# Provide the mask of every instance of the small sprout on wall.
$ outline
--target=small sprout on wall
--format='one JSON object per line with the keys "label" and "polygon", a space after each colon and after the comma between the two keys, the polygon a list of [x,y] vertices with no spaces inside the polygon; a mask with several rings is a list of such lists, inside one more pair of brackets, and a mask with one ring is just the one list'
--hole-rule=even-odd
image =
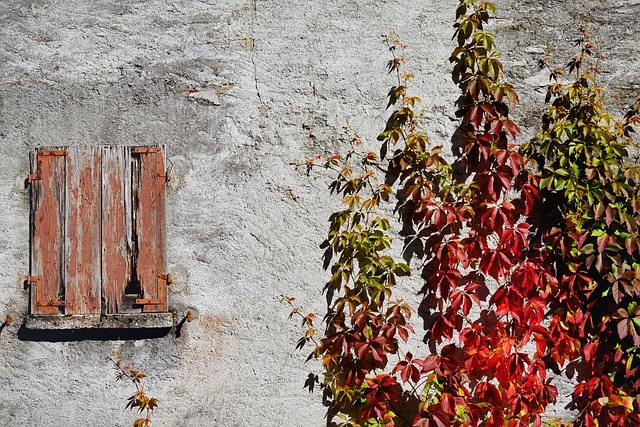
{"label": "small sprout on wall", "polygon": [[128,379],[135,385],[136,390],[128,399],[125,409],[137,410],[140,415],[144,415],[143,417],[135,419],[133,423],[133,427],[148,427],[152,425],[151,420],[151,415],[153,411],[158,405],[158,399],[148,396],[145,391],[143,380],[146,376],[144,373],[133,369],[127,365],[120,359],[108,358],[114,363],[117,374],[117,380]]}
{"label": "small sprout on wall", "polygon": [[312,343],[316,345],[320,344],[317,340],[317,330],[314,323],[316,318],[316,314],[312,312],[304,313],[301,307],[297,306],[294,302],[296,298],[288,296],[281,295],[281,301],[287,304],[291,307],[291,311],[289,315],[289,320],[296,316],[301,318],[301,325],[306,328],[304,335],[298,342],[296,348],[301,349],[308,343]]}

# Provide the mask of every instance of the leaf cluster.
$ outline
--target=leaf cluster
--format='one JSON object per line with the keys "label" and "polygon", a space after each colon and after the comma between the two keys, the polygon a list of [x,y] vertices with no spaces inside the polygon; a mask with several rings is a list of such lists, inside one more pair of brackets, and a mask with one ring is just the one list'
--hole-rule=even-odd
{"label": "leaf cluster", "polygon": [[553,262],[554,275],[559,278],[559,289],[555,299],[549,305],[551,358],[548,364],[552,370],[568,362],[568,370],[577,376],[578,384],[574,389],[572,406],[581,412],[577,425],[632,425],[640,423],[640,376],[638,372],[638,348],[640,344],[640,312],[637,308],[640,297],[640,249],[638,237],[640,222],[640,169],[627,161],[633,126],[639,124],[636,103],[622,119],[616,120],[607,112],[602,89],[597,86],[598,64],[603,60],[586,32],[575,42],[581,51],[566,65],[572,84],[551,84],[547,98],[551,103],[543,119],[543,131],[523,147],[523,151],[535,159],[540,172],[541,208],[548,212],[546,231],[539,236]]}
{"label": "leaf cluster", "polygon": [[123,380],[125,379],[130,381],[134,384],[136,391],[127,399],[127,403],[125,409],[135,410],[140,414],[145,415],[134,420],[133,427],[148,427],[152,425],[151,416],[154,409],[158,407],[158,400],[154,397],[149,397],[146,393],[144,387],[143,380],[146,376],[144,373],[133,369],[127,365],[120,359],[111,359],[117,372],[116,380]]}

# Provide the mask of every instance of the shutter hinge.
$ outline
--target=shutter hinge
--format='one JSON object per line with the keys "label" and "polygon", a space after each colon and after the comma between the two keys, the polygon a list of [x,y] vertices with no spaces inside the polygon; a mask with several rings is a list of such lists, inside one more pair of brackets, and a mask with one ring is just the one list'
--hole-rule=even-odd
{"label": "shutter hinge", "polygon": [[[135,300],[135,305],[158,305],[165,304],[164,300],[156,298],[139,298]],[[165,284],[163,285],[168,286],[172,282],[172,278],[170,273],[162,273],[157,275],[158,279],[158,286],[162,286],[161,280]]]}
{"label": "shutter hinge", "polygon": [[141,154],[146,153],[156,153],[156,177],[164,177],[166,181],[169,181],[169,173],[165,170],[164,165],[164,161],[162,151],[162,149],[158,147],[133,147],[133,153]]}
{"label": "shutter hinge", "polygon": [[158,305],[163,303],[163,301],[159,299],[136,299],[135,301],[135,305]]}
{"label": "shutter hinge", "polygon": [[168,273],[164,274],[158,274],[158,278],[164,281],[165,281],[166,285],[168,285],[172,283],[172,277],[171,273]]}
{"label": "shutter hinge", "polygon": [[47,302],[36,301],[36,306],[39,307],[64,307],[66,302],[62,301],[57,301],[51,300]]}
{"label": "shutter hinge", "polygon": [[38,150],[38,154],[40,155],[47,156],[62,156],[66,155],[67,151],[65,150]]}
{"label": "shutter hinge", "polygon": [[[65,306],[65,302],[58,300],[51,300],[44,302],[38,299],[37,293],[36,291],[36,296],[35,307],[61,307]],[[33,284],[38,284],[42,280],[42,276],[34,276],[28,275],[26,282],[29,287]]]}
{"label": "shutter hinge", "polygon": [[36,283],[42,279],[42,277],[40,276],[34,276],[28,275],[26,281],[26,283],[29,287],[32,283]]}
{"label": "shutter hinge", "polygon": [[[38,156],[62,156],[66,155],[67,151],[65,150],[38,150],[37,152]],[[37,171],[39,172],[32,174],[28,174],[27,178],[27,182],[30,183],[37,180],[42,180],[42,177],[39,170]]]}

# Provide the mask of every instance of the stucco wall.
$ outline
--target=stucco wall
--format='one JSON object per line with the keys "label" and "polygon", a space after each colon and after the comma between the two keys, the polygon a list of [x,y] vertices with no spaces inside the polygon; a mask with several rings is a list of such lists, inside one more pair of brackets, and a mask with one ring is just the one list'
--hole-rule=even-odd
{"label": "stucco wall", "polygon": [[[152,1],[0,0],[0,318],[9,313],[15,322],[0,331],[0,425],[81,426],[130,426],[133,415],[122,410],[131,385],[115,382],[115,371],[106,358],[114,352],[149,375],[150,393],[161,400],[154,422],[164,426],[320,426],[326,424],[319,394],[311,395],[301,386],[314,363],[302,364],[306,355],[293,349],[299,333],[277,296],[284,292],[321,311],[320,289],[326,279],[320,267],[322,251],[318,248],[333,201],[326,197],[326,181],[310,179],[295,172],[289,162],[332,150],[344,139],[346,122],[372,140],[384,123],[386,89],[392,82],[383,69],[388,57],[380,37],[392,28],[409,44],[416,91],[430,109],[432,139],[447,144],[455,124],[451,106],[457,94],[449,76],[451,25],[456,1],[339,0],[327,1],[273,0],[158,0]],[[80,340],[58,342],[31,340],[20,330],[27,311],[27,293],[22,286],[28,271],[29,192],[24,187],[30,149],[39,145],[165,144],[173,172],[167,199],[168,262],[174,277],[169,299],[179,321],[189,309],[195,320],[184,326],[179,337],[173,332],[162,338],[134,340]],[[581,22],[590,17],[590,31],[598,36],[607,58],[608,90],[623,104],[637,98],[640,86],[640,35],[635,29],[640,10],[639,0],[521,1],[498,0],[499,18],[493,25],[510,79],[517,84],[523,104],[516,113],[523,125],[536,125],[547,77],[535,68],[545,44],[566,43],[574,38]],[[410,295],[410,280],[400,286]]]}

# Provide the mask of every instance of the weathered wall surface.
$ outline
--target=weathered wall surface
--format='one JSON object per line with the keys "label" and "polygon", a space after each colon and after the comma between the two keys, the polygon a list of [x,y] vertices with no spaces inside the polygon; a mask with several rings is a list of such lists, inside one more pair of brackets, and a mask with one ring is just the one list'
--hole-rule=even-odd
{"label": "weathered wall surface", "polygon": [[[446,144],[455,126],[451,105],[456,96],[448,68],[452,19],[456,1],[336,0],[329,2],[282,0],[157,0],[153,1],[11,0],[0,3],[0,317],[10,314],[15,322],[0,331],[0,425],[130,426],[133,415],[122,411],[131,387],[114,381],[115,372],[106,358],[114,352],[149,375],[150,392],[161,400],[155,423],[166,426],[324,426],[319,394],[311,395],[301,387],[313,364],[302,365],[305,355],[293,349],[298,334],[277,297],[284,292],[309,303],[318,299],[323,282],[320,243],[333,200],[327,199],[325,183],[295,173],[288,162],[331,151],[345,138],[345,123],[372,139],[384,124],[386,90],[392,82],[383,69],[388,56],[379,37],[393,27],[410,46],[411,66],[417,77],[414,88],[430,108],[431,138]],[[173,332],[162,338],[135,340],[34,341],[26,339],[20,328],[27,311],[27,295],[22,283],[28,272],[29,193],[24,187],[30,149],[38,145],[166,144],[173,172],[167,197],[168,261],[174,277],[169,302],[180,318],[190,309],[195,320],[185,325],[179,337]],[[639,0],[523,1],[498,0],[499,18],[493,25],[511,81],[517,82],[523,104],[517,114],[523,125],[536,126],[547,78],[535,66],[546,44],[570,42],[586,17],[605,50],[609,91],[625,104],[639,96],[640,38],[634,24],[640,12]],[[411,282],[402,285],[409,293]]]}

